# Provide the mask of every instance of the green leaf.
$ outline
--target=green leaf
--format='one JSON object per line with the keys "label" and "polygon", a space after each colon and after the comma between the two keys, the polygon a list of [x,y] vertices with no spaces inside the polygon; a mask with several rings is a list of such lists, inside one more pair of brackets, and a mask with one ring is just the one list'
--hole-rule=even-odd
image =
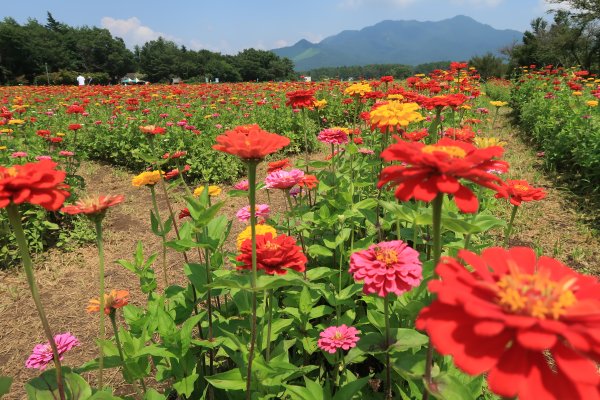
{"label": "green leaf", "polygon": [[206,379],[211,385],[219,389],[232,390],[246,390],[246,381],[242,376],[239,369],[233,369],[228,371],[211,376],[207,376]]}
{"label": "green leaf", "polygon": [[188,397],[191,395],[194,390],[194,384],[199,377],[199,374],[196,373],[196,367],[194,367],[189,375],[184,376],[183,378],[173,383],[173,388],[181,395]]}
{"label": "green leaf", "polygon": [[4,395],[9,393],[12,384],[13,378],[11,377],[4,376],[0,376],[0,398]]}
{"label": "green leaf", "polygon": [[188,351],[192,341],[192,333],[193,329],[198,323],[200,321],[206,316],[206,312],[202,311],[186,320],[181,327],[181,351],[183,355]]}
{"label": "green leaf", "polygon": [[376,207],[377,205],[377,200],[373,198],[368,198],[354,204],[353,207],[354,209],[359,210],[372,209]]}
{"label": "green leaf", "polygon": [[159,228],[159,221],[152,210],[150,211],[151,225],[151,229],[153,233],[157,236],[162,236],[162,232]]}
{"label": "green leaf", "polygon": [[[42,400],[53,400],[59,398],[58,387],[56,379],[56,373],[55,369],[49,369],[44,372],[38,377],[27,382],[25,386],[26,392],[29,399]],[[92,392],[91,388],[83,378],[77,374],[73,372],[68,368],[63,368],[63,376],[66,395],[71,400],[86,400],[91,396]]]}
{"label": "green leaf", "polygon": [[153,388],[149,388],[146,392],[144,396],[144,400],[165,400],[166,396],[162,394],[161,394]]}
{"label": "green leaf", "polygon": [[411,349],[418,349],[427,344],[429,340],[428,336],[421,333],[414,329],[406,328],[399,328],[392,330],[395,334],[395,342],[391,344],[391,351],[402,352]]}
{"label": "green leaf", "polygon": [[313,303],[308,287],[304,286],[300,294],[298,308],[301,314],[307,315],[310,313]]}
{"label": "green leaf", "polygon": [[471,392],[468,387],[461,382],[458,378],[447,374],[442,374],[435,378],[433,384],[436,389],[437,390],[429,392],[436,398],[442,400],[462,400],[471,398]]}
{"label": "green leaf", "polygon": [[308,247],[308,252],[311,257],[323,256],[324,257],[331,257],[334,253],[329,249],[323,246],[316,244],[312,245]]}
{"label": "green leaf", "polygon": [[[307,280],[310,282],[313,282],[333,275],[337,273],[337,271],[331,268],[325,267],[318,267],[306,271]],[[326,250],[331,254],[332,254],[328,249],[324,249]],[[309,253],[310,251],[310,246],[309,248]]]}
{"label": "green leaf", "polygon": [[347,400],[352,399],[355,394],[372,378],[368,377],[365,377],[354,381],[346,383],[347,384],[343,385],[333,398],[333,400]]}

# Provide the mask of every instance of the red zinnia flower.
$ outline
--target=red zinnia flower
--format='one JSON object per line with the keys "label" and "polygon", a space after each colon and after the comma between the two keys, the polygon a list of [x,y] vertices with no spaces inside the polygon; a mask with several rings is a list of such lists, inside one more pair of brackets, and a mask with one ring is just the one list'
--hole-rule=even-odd
{"label": "red zinnia flower", "polygon": [[[270,232],[263,235],[257,235],[256,240],[257,269],[262,270],[271,275],[275,274],[279,275],[283,275],[287,273],[287,269],[292,269],[300,272],[304,272],[307,261],[306,256],[302,253],[302,249],[298,246],[293,238],[284,234],[279,235],[274,237]],[[241,269],[252,270],[252,244],[249,238],[242,243],[241,250],[241,254],[235,259],[239,262],[244,264],[236,268]]]}
{"label": "red zinnia flower", "polygon": [[303,178],[298,184],[298,186],[302,187],[306,187],[308,189],[312,189],[316,187],[319,182],[315,175],[305,174]]}
{"label": "red zinnia flower", "polygon": [[303,108],[308,108],[313,107],[315,99],[313,90],[300,90],[286,93],[287,100],[285,104],[286,106],[290,106],[294,109]]}
{"label": "red zinnia flower", "polygon": [[531,201],[540,200],[546,197],[546,193],[543,188],[535,188],[529,185],[528,181],[522,180],[506,180],[504,187],[507,193],[498,193],[494,196],[497,198],[509,198],[510,203],[516,206],[520,206],[523,201],[527,202]]}
{"label": "red zinnia flower", "polygon": [[248,159],[261,160],[267,155],[275,152],[288,145],[290,142],[289,138],[262,130],[256,123],[251,125],[244,125],[235,127],[234,130],[227,131],[222,135],[217,136],[216,140],[218,144],[213,145],[213,149],[235,155],[243,159]]}
{"label": "red zinnia flower", "polygon": [[66,111],[67,114],[82,114],[85,112],[85,108],[82,106],[77,104],[73,104],[68,107]]}
{"label": "red zinnia flower", "polygon": [[422,310],[416,322],[416,328],[427,331],[435,348],[442,354],[453,356],[455,364],[465,372],[474,375],[486,373],[490,389],[501,396],[523,400],[556,399],[598,399],[600,380],[596,364],[600,359],[600,285],[596,277],[581,275],[554,259],[542,256],[538,258],[532,249],[520,247],[508,249],[496,248],[485,249],[480,257],[466,250],[459,251],[458,260],[446,256],[436,268],[439,279],[429,282],[429,290],[438,295],[434,303]]}
{"label": "red zinnia flower", "polygon": [[56,170],[57,163],[47,160],[42,160],[35,163],[27,163],[23,165],[17,165],[8,168],[0,166],[0,209],[8,206],[11,202],[15,204],[28,203],[39,205],[50,211],[55,211],[61,207],[65,200],[70,195],[67,190],[69,186],[63,183],[66,176],[66,172]]}
{"label": "red zinnia flower", "polygon": [[459,209],[466,213],[473,213],[477,211],[479,202],[477,198],[470,189],[460,183],[459,178],[463,178],[480,185],[502,193],[501,179],[490,172],[499,161],[493,158],[503,155],[503,147],[493,146],[480,149],[471,144],[444,138],[437,143],[429,146],[419,142],[404,142],[396,137],[398,142],[392,145],[382,152],[381,157],[386,161],[400,161],[406,164],[389,166],[382,170],[378,184],[379,188],[389,183],[398,186],[395,192],[395,197],[402,201],[407,201],[412,198],[428,202],[432,201],[439,193],[448,193],[454,195],[454,200]]}
{"label": "red zinnia flower", "polygon": [[189,210],[186,206],[186,208],[183,208],[178,215],[178,218],[181,219],[185,218],[186,217],[191,217],[191,215]]}
{"label": "red zinnia flower", "polygon": [[154,125],[148,125],[146,126],[140,126],[139,128],[141,132],[152,135],[163,134],[166,132],[166,129],[162,127],[158,127]]}
{"label": "red zinnia flower", "polygon": [[383,298],[390,293],[400,295],[419,285],[422,279],[422,266],[419,260],[419,253],[401,241],[382,242],[372,245],[366,250],[358,251],[351,255],[349,271],[356,281],[364,281],[363,292],[367,294],[376,293]]}
{"label": "red zinnia flower", "polygon": [[320,142],[324,143],[337,144],[343,144],[347,143],[349,139],[347,133],[343,129],[339,128],[328,128],[323,130],[319,133],[317,138]]}
{"label": "red zinnia flower", "polygon": [[68,130],[75,131],[76,131],[82,128],[82,125],[80,124],[74,123],[76,124],[69,124],[68,129]]}
{"label": "red zinnia flower", "polygon": [[124,195],[102,195],[96,198],[92,198],[90,197],[79,200],[74,204],[65,206],[61,210],[61,212],[72,215],[79,214],[84,214],[88,216],[103,216],[108,208],[121,203],[124,199]]}
{"label": "red zinnia flower", "polygon": [[267,173],[269,173],[281,170],[288,167],[292,167],[292,165],[289,160],[290,159],[286,158],[278,161],[269,162],[268,165]]}

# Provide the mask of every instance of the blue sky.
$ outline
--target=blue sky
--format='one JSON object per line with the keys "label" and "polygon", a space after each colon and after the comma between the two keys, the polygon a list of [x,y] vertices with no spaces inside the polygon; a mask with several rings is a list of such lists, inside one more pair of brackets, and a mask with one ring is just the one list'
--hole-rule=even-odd
{"label": "blue sky", "polygon": [[342,30],[363,28],[384,20],[412,19],[422,21],[436,21],[463,14],[499,29],[515,29],[521,31],[528,29],[530,21],[539,16],[544,16],[549,7],[544,0],[294,0],[173,0],[169,2],[152,0],[23,0],[25,1],[3,1],[0,17],[10,16],[23,24],[30,16],[45,24],[47,11],[51,12],[55,19],[73,26],[96,26],[109,29],[114,36],[122,37],[130,48],[161,36],[192,49],[206,49],[232,55],[245,48],[269,49],[291,45],[301,39],[317,42]]}

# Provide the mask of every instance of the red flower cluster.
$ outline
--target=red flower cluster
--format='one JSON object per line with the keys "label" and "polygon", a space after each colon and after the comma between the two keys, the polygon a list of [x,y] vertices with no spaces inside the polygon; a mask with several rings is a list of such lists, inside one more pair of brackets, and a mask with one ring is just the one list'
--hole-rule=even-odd
{"label": "red flower cluster", "polygon": [[395,196],[398,200],[407,201],[412,198],[428,202],[432,201],[439,193],[454,194],[454,201],[460,210],[466,213],[473,213],[477,211],[479,202],[477,198],[470,189],[460,183],[459,179],[463,178],[501,193],[504,192],[501,179],[489,171],[499,164],[508,165],[504,162],[493,159],[503,154],[503,147],[495,146],[479,149],[471,144],[444,138],[437,143],[429,146],[419,142],[405,142],[396,137],[398,142],[392,145],[382,152],[381,157],[386,161],[401,161],[403,165],[388,166],[382,170],[378,184],[379,189],[387,184],[398,185],[395,192]]}
{"label": "red flower cluster", "polygon": [[285,168],[292,167],[292,165],[289,160],[290,159],[286,158],[281,160],[270,162],[268,163],[267,172],[268,173],[269,173],[281,170]]}
{"label": "red flower cluster", "polygon": [[287,100],[285,104],[286,106],[290,106],[295,109],[304,108],[308,108],[313,107],[315,99],[313,90],[300,90],[286,93]]}
{"label": "red flower cluster", "polygon": [[537,258],[535,252],[528,248],[488,248],[479,256],[463,249],[458,254],[460,261],[446,256],[436,269],[440,279],[429,282],[429,290],[438,295],[434,303],[422,310],[416,322],[416,327],[428,333],[434,346],[441,354],[453,356],[455,364],[468,374],[476,375],[486,373],[490,389],[501,397],[525,400],[600,399],[600,377],[596,364],[600,359],[600,285],[595,277],[578,274],[558,261],[548,257]]}
{"label": "red flower cluster", "polygon": [[494,196],[497,198],[509,198],[510,203],[516,206],[520,206],[523,201],[526,202],[540,200],[546,197],[546,193],[543,188],[533,188],[529,183],[524,180],[506,180],[504,186],[506,193],[498,193]]}
{"label": "red flower cluster", "polygon": [[262,130],[257,124],[237,126],[234,130],[227,131],[222,135],[217,136],[216,140],[218,144],[213,145],[213,149],[235,155],[242,159],[253,160],[262,160],[265,156],[273,153],[288,145],[290,142],[289,138]]}
{"label": "red flower cluster", "polygon": [[[264,235],[257,235],[256,240],[257,269],[262,270],[271,275],[283,275],[287,273],[287,269],[292,269],[300,272],[304,272],[307,260],[306,256],[302,253],[302,249],[298,246],[293,238],[284,234],[273,237],[272,233],[267,233]],[[235,259],[243,264],[237,267],[239,269],[252,270],[252,244],[249,238],[242,243],[241,250],[241,254]]]}
{"label": "red flower cluster", "polygon": [[66,176],[66,172],[56,170],[57,163],[47,160],[43,160],[35,163],[29,163],[22,165],[17,165],[8,168],[0,166],[0,208],[4,208],[11,203],[17,204],[28,203],[39,205],[50,211],[55,211],[59,209],[70,194],[67,190],[69,186],[63,183]]}

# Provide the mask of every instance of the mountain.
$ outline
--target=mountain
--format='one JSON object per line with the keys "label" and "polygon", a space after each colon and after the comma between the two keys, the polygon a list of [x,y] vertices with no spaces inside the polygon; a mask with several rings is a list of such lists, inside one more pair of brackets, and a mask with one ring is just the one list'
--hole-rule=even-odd
{"label": "mountain", "polygon": [[387,20],[359,30],[346,30],[327,38],[316,44],[303,39],[292,46],[271,50],[279,56],[290,58],[294,62],[296,71],[306,71],[314,68],[374,64],[398,64],[415,65],[444,60],[465,61],[475,56],[490,52],[497,55],[501,48],[521,39],[522,33],[515,30],[498,30],[488,25],[480,23],[469,17],[462,15],[436,22],[408,20],[395,21]]}

